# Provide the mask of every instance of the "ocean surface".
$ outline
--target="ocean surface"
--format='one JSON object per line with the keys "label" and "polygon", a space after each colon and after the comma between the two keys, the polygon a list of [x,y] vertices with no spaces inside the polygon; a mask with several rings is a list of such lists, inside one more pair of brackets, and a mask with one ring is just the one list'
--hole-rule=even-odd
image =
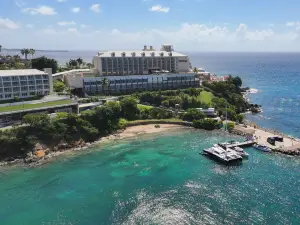
{"label": "ocean surface", "polygon": [[240,166],[228,167],[219,164],[198,153],[204,148],[214,143],[228,140],[229,137],[220,132],[210,132],[190,130],[185,129],[161,134],[148,135],[126,140],[121,140],[103,145],[81,154],[63,157],[52,163],[39,168],[31,169],[23,169],[19,168],[4,170],[0,175],[0,212],[1,224],[9,225],[32,224],[83,224],[87,225],[102,224],[163,224],[285,224],[299,224],[300,218],[300,158],[295,158],[272,154],[264,154],[252,148],[246,149],[251,157]]}

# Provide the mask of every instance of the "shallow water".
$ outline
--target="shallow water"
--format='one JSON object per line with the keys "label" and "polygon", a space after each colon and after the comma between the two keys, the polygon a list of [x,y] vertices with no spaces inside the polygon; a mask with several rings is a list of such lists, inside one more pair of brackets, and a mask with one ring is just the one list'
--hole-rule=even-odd
{"label": "shallow water", "polygon": [[100,146],[92,151],[62,158],[55,162],[36,169],[11,169],[2,172],[0,179],[0,212],[1,224],[152,224],[299,224],[300,218],[300,159],[278,155],[261,153],[252,148],[246,149],[250,156],[241,166],[233,167],[227,167],[217,164],[199,153],[204,148],[214,143],[230,139],[221,132],[207,132],[191,130],[178,130],[166,134],[144,135],[134,139],[117,141]]}

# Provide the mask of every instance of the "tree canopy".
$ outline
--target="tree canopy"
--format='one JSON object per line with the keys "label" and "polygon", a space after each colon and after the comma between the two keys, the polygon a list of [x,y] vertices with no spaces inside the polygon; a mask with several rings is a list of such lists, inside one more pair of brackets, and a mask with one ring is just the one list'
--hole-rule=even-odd
{"label": "tree canopy", "polygon": [[43,56],[41,57],[40,57],[32,59],[32,68],[40,70],[43,70],[45,68],[52,68],[52,73],[55,74],[58,68],[58,64],[56,60],[47,58],[48,57]]}

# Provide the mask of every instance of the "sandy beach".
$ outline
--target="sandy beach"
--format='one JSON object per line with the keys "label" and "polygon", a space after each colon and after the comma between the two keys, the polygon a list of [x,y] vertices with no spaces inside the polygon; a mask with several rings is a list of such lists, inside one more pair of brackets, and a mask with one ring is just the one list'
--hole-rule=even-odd
{"label": "sandy beach", "polygon": [[159,124],[160,127],[158,128],[155,127],[155,124],[149,124],[147,125],[142,125],[132,126],[125,129],[116,134],[113,134],[103,138],[99,141],[96,143],[100,143],[104,141],[111,140],[121,139],[135,137],[138,135],[147,134],[151,134],[155,133],[164,132],[172,130],[181,128],[190,129],[190,127],[182,126],[183,125],[169,124]]}

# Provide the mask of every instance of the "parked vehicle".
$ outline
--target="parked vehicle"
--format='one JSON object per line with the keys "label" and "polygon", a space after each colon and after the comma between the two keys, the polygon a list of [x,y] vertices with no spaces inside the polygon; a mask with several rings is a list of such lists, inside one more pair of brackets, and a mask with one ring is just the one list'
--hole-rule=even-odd
{"label": "parked vehicle", "polygon": [[272,145],[275,145],[275,138],[271,137],[268,137],[267,140],[268,143]]}
{"label": "parked vehicle", "polygon": [[272,138],[276,139],[274,140],[276,141],[283,142],[283,137],[277,136],[276,136]]}

